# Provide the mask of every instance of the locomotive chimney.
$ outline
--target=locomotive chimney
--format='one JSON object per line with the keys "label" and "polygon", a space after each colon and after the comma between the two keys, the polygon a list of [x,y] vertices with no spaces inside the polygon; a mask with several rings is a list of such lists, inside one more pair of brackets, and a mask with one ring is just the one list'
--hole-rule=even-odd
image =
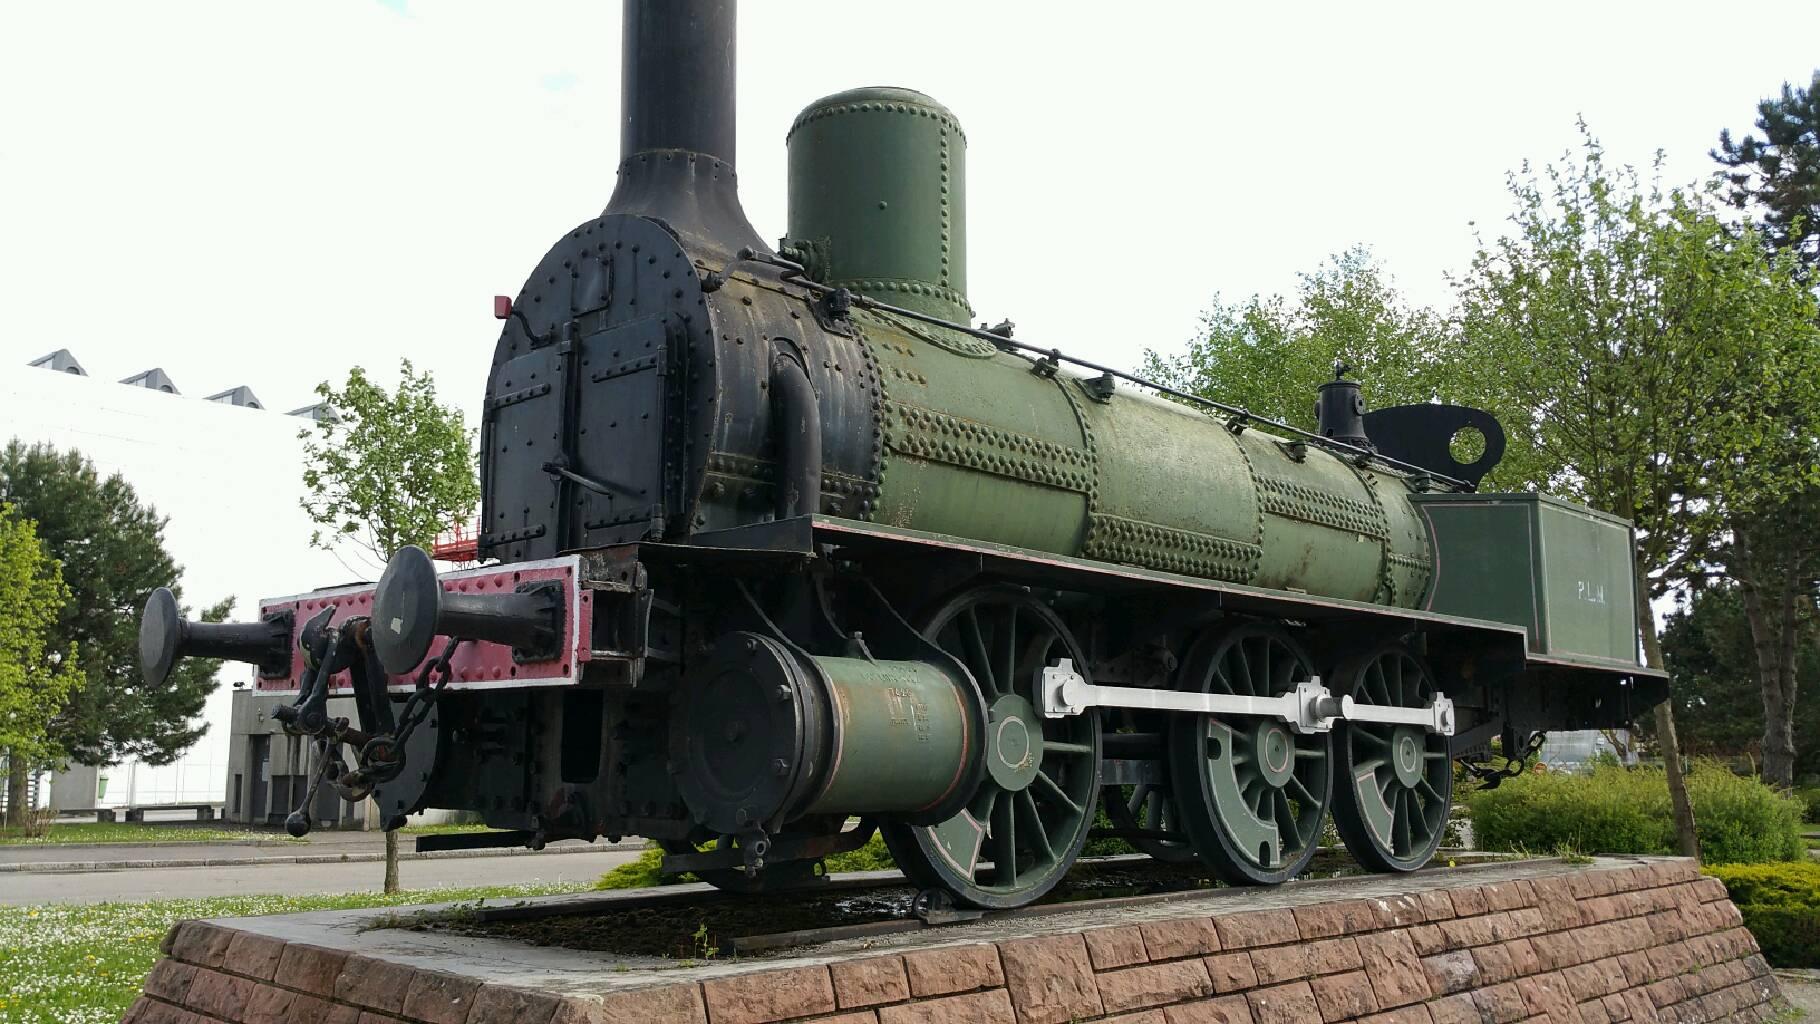
{"label": "locomotive chimney", "polygon": [[739,202],[734,171],[736,116],[736,0],[623,0],[621,157],[616,188],[604,212],[657,218],[694,244],[731,254],[744,246],[769,251],[747,220]]}

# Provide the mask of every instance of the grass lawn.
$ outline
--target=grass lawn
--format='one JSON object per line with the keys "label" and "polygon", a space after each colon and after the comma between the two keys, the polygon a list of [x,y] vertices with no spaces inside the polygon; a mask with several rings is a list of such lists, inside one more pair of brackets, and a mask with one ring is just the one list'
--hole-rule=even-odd
{"label": "grass lawn", "polygon": [[506,899],[582,890],[585,884],[542,885],[416,890],[387,895],[376,893],[288,896],[236,896],[189,900],[0,908],[0,1024],[115,1024],[139,992],[144,979],[159,955],[158,946],[167,929],[177,920],[488,899]]}
{"label": "grass lawn", "polygon": [[26,836],[18,828],[0,828],[0,845],[91,844],[109,844],[163,842],[214,842],[238,840],[266,840],[293,841],[281,833],[177,825],[130,823],[57,823],[49,825],[42,835]]}
{"label": "grass lawn", "polygon": [[398,830],[401,835],[434,835],[467,834],[495,831],[483,823],[440,823],[432,824],[407,825]]}

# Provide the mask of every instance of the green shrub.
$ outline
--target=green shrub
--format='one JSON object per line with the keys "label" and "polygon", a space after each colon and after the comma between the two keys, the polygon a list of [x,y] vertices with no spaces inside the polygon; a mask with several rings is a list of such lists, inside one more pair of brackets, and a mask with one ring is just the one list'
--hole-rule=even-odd
{"label": "green shrub", "polygon": [[1809,787],[1795,790],[1795,795],[1804,805],[1804,821],[1811,823],[1820,823],[1820,787]]}
{"label": "green shrub", "polygon": [[834,854],[824,859],[824,868],[828,873],[893,870],[896,866],[880,834],[874,833],[865,845],[853,851]]}
{"label": "green shrub", "polygon": [[1689,796],[1693,803],[1703,862],[1714,864],[1743,864],[1802,860],[1806,849],[1801,840],[1801,803],[1754,777],[1741,776],[1719,766],[1702,763],[1688,777]]}
{"label": "green shrub", "polygon": [[1723,865],[1707,868],[1705,872],[1721,879],[1767,959],[1775,967],[1820,968],[1820,862],[1806,861],[1793,863],[1768,865]]}
{"label": "green shrub", "polygon": [[[1588,774],[1533,773],[1509,780],[1496,789],[1474,792],[1467,799],[1477,845],[1488,850],[1548,850],[1565,846],[1588,853],[1659,854],[1674,852],[1673,821],[1665,777],[1661,770],[1602,764]],[[1753,778],[1737,776],[1721,765],[1700,761],[1687,778],[1704,859],[1710,863],[1752,863],[1800,859],[1804,854],[1800,834],[1800,803]]]}

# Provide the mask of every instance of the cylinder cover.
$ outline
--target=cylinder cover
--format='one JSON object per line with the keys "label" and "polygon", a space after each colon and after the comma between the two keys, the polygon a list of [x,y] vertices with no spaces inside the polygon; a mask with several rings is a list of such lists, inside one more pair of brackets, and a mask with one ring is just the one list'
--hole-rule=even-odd
{"label": "cylinder cover", "polygon": [[965,136],[953,114],[926,94],[903,88],[869,87],[839,93],[813,102],[797,117],[788,136],[788,247],[809,263],[812,274],[824,282],[952,321],[967,322],[973,313],[966,297]]}
{"label": "cylinder cover", "polygon": [[777,826],[804,814],[886,814],[913,820],[951,815],[972,794],[961,792],[982,749],[979,723],[984,719],[969,681],[952,678],[942,666],[920,661],[807,656],[763,635],[741,632],[724,635],[690,673],[676,698],[670,725],[671,768],[694,819],[721,835]]}

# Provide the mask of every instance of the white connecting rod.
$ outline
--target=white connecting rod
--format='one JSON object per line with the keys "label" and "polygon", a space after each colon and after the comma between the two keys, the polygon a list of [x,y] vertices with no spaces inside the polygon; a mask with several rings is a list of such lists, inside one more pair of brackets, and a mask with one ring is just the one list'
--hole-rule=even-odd
{"label": "white connecting rod", "polygon": [[1076,715],[1095,707],[1113,707],[1232,716],[1260,716],[1280,719],[1300,733],[1328,732],[1337,720],[1385,724],[1404,724],[1447,735],[1454,733],[1453,701],[1440,694],[1427,707],[1411,708],[1362,704],[1348,696],[1335,699],[1318,678],[1298,684],[1294,689],[1273,697],[1180,691],[1143,687],[1100,686],[1088,683],[1066,658],[1043,670],[1040,685],[1043,715],[1052,718]]}

